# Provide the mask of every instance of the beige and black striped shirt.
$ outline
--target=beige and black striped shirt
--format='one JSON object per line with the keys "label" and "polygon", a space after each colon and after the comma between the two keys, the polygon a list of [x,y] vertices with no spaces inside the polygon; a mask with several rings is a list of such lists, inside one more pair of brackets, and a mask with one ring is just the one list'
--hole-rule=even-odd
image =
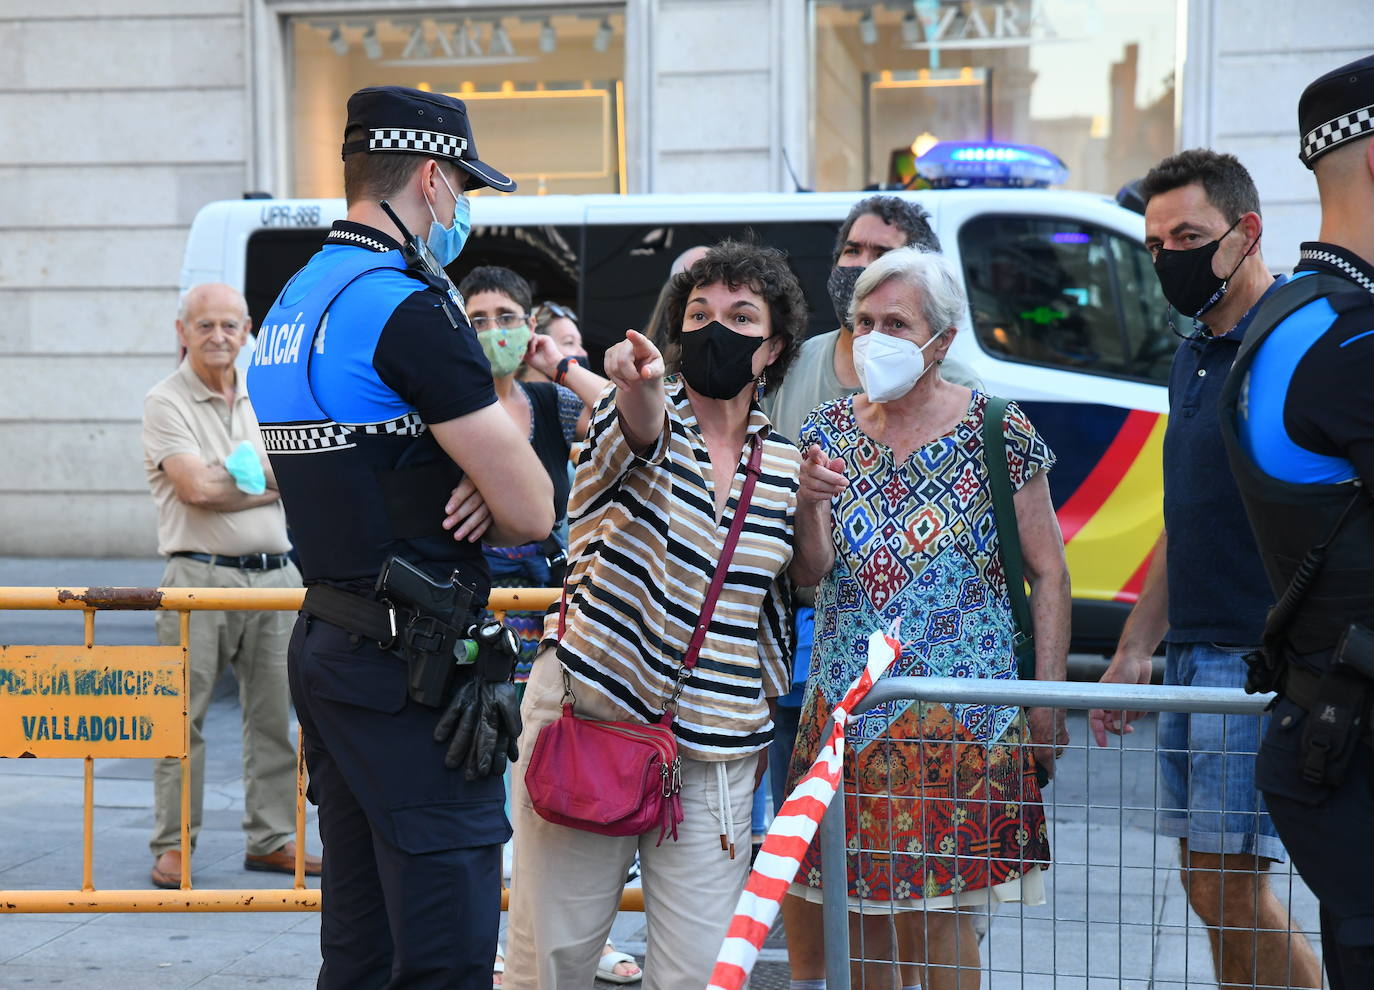
{"label": "beige and black striped shirt", "polygon": [[[641,456],[634,454],[622,431],[611,388],[599,403],[580,457],[569,505],[571,536],[566,627],[557,654],[576,681],[575,691],[597,690],[626,717],[648,722],[661,714],[697,622],[741,494],[750,445],[743,446],[723,518],[715,521],[711,462],[685,390],[676,378],[667,380],[667,425],[654,449]],[[766,416],[755,406],[747,430],[764,442],[762,465],[738,545],[698,659],[678,706],[675,729],[683,755],[700,760],[732,760],[763,749],[772,737],[768,700],[789,691],[792,638],[785,573],[791,560],[800,456],[794,445],[773,430]],[[546,638],[558,636],[557,607],[546,618]]]}

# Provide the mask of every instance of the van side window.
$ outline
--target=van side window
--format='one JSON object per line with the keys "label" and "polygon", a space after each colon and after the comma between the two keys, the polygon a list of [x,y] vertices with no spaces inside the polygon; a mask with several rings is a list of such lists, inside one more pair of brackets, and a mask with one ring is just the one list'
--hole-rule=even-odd
{"label": "van side window", "polygon": [[983,215],[964,224],[958,235],[975,336],[986,351],[1006,359],[1106,375],[1166,383],[1174,346],[1166,324],[1166,307],[1144,246],[1103,228],[1073,220],[1046,217]]}

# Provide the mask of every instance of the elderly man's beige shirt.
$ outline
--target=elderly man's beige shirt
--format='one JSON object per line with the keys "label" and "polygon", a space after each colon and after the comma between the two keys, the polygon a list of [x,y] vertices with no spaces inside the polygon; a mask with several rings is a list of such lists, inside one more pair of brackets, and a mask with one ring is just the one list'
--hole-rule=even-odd
{"label": "elderly man's beige shirt", "polygon": [[227,455],[244,440],[251,442],[265,466],[267,461],[256,416],[249,401],[244,374],[238,372],[234,408],[228,409],[222,396],[211,390],[195,373],[185,359],[176,371],[153,387],[146,395],[142,434],[146,471],[158,512],[158,553],[193,552],[238,556],[253,553],[281,553],[289,550],[284,511],[279,501],[236,512],[224,512],[187,505],[181,501],[161,464],[170,456],[190,453],[209,463],[222,465]]}

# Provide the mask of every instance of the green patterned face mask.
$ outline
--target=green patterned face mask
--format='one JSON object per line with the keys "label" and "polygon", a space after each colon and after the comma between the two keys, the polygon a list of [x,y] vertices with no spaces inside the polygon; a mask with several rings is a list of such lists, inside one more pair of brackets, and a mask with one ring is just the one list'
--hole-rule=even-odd
{"label": "green patterned face mask", "polygon": [[513,374],[520,366],[525,356],[533,332],[527,323],[522,323],[516,327],[508,329],[497,327],[478,332],[479,342],[491,365],[493,377],[500,378]]}

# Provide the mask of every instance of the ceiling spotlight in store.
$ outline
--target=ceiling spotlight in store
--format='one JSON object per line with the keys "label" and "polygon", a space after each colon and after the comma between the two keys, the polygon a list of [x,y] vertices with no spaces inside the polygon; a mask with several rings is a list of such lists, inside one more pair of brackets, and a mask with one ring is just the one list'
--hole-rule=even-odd
{"label": "ceiling spotlight in store", "polygon": [[922,39],[922,33],[919,21],[914,10],[910,10],[903,18],[901,27],[904,44],[908,46],[918,44]]}
{"label": "ceiling spotlight in store", "polygon": [[871,9],[863,14],[858,23],[858,31],[862,44],[870,46],[876,43],[878,36],[877,27]]}
{"label": "ceiling spotlight in store", "polygon": [[402,58],[427,58],[431,57],[430,47],[426,39],[423,24],[416,24],[402,54]]}
{"label": "ceiling spotlight in store", "polygon": [[606,52],[613,36],[613,30],[608,18],[603,18],[593,39],[593,47],[598,52]]}
{"label": "ceiling spotlight in store", "polygon": [[493,24],[490,32],[488,48],[488,54],[493,54],[514,55],[514,49],[507,31],[502,22],[498,21]]}
{"label": "ceiling spotlight in store", "polygon": [[329,38],[329,43],[336,55],[341,56],[347,55],[349,51],[349,44],[347,40],[343,35],[340,27],[336,26],[331,31]]}
{"label": "ceiling spotlight in store", "polygon": [[380,58],[382,54],[382,46],[377,36],[375,26],[368,26],[364,32],[362,38],[362,46],[368,58],[375,60]]}
{"label": "ceiling spotlight in store", "polygon": [[557,40],[556,32],[549,18],[545,18],[540,33],[539,47],[541,52],[548,54],[554,52],[556,48]]}

